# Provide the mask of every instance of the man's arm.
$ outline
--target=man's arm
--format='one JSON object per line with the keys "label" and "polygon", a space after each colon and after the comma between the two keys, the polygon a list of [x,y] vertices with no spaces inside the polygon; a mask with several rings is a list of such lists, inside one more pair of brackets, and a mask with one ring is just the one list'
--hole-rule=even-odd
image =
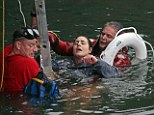
{"label": "man's arm", "polygon": [[103,61],[99,59],[98,60],[96,63],[95,65],[94,63],[94,67],[99,74],[105,78],[110,78],[119,77],[123,74],[118,70],[119,69],[114,66],[112,66]]}

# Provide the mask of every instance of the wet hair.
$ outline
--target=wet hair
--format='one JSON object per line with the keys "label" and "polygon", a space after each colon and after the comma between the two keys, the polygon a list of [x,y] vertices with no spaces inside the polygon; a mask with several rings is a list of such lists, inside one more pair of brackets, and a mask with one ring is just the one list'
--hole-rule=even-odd
{"label": "wet hair", "polygon": [[122,24],[118,22],[114,21],[109,21],[111,22],[107,22],[104,26],[105,27],[109,26],[113,28],[118,32],[119,30],[123,28]]}
{"label": "wet hair", "polygon": [[20,29],[16,30],[13,34],[13,38],[12,42],[14,43],[16,41],[27,39],[32,40],[33,39],[37,39],[38,36],[39,38],[39,34],[38,30],[28,27],[21,27]]}
{"label": "wet hair", "polygon": [[93,47],[92,43],[88,37],[84,35],[79,35],[81,36],[77,36],[74,40],[75,43],[75,40],[79,37],[85,37],[87,39],[89,46],[89,47]]}

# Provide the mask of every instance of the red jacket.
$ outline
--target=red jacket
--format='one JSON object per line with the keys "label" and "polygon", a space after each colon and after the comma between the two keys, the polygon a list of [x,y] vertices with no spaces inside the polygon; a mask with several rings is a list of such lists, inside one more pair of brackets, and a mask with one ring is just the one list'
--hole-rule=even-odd
{"label": "red jacket", "polygon": [[[73,54],[73,42],[70,42],[64,41],[58,38],[58,37],[55,33],[51,32],[48,33],[50,43],[52,48],[57,54],[67,56],[72,56]],[[114,62],[114,66],[127,66],[131,64],[131,63],[127,55],[127,51],[125,51],[121,50],[116,56]],[[99,41],[98,39],[94,39],[93,41],[92,39],[92,43],[94,47],[93,46],[93,50],[92,54],[96,56],[99,56],[102,51],[102,49],[100,52],[99,45]],[[103,50],[105,50],[104,48]]]}
{"label": "red jacket", "polygon": [[22,92],[25,86],[29,81],[30,80],[38,74],[39,70],[39,65],[34,58],[29,58],[18,54],[16,55],[9,56],[9,52],[10,53],[12,49],[12,45],[8,45],[4,50],[4,63],[2,61],[2,51],[0,54],[0,63],[1,67],[0,72],[0,83],[2,79],[2,64],[4,64],[4,70],[3,83],[4,92]]}

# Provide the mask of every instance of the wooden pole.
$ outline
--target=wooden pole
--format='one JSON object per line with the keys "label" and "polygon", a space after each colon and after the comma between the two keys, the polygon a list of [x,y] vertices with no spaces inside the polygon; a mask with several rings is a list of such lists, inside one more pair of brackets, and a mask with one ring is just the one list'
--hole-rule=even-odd
{"label": "wooden pole", "polygon": [[52,69],[51,58],[50,49],[50,45],[48,35],[47,21],[46,18],[45,2],[44,0],[35,0],[35,7],[37,16],[37,20],[38,28],[40,35],[40,39],[41,55],[41,61],[40,59],[41,66],[43,69],[43,71],[47,77],[47,78],[52,80],[55,79],[54,73]]}

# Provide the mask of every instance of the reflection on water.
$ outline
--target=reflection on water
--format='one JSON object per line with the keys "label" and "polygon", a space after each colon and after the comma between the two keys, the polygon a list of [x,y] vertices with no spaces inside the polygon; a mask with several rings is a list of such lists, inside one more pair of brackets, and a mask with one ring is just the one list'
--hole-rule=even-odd
{"label": "reflection on water", "polygon": [[93,83],[83,83],[75,81],[70,83],[66,80],[64,84],[65,85],[60,84],[60,91],[62,98],[57,100],[53,102],[53,101],[49,99],[48,98],[46,103],[44,104],[32,105],[32,104],[27,97],[23,95],[17,96],[11,96],[3,97],[2,95],[0,102],[1,106],[0,107],[0,114],[7,114],[11,113],[18,114],[26,114],[24,115],[33,114],[53,114],[57,115],[64,114],[68,115],[71,114],[100,114],[107,113],[121,115],[125,113],[126,114],[141,114],[148,113],[150,114],[154,112],[154,108],[153,103],[151,100],[153,100],[154,92],[154,82],[152,78],[151,77],[151,73],[152,75],[154,71],[152,65],[152,58],[147,61],[140,63],[136,66],[128,67],[126,72],[122,78],[117,78],[105,79],[99,80]]}

